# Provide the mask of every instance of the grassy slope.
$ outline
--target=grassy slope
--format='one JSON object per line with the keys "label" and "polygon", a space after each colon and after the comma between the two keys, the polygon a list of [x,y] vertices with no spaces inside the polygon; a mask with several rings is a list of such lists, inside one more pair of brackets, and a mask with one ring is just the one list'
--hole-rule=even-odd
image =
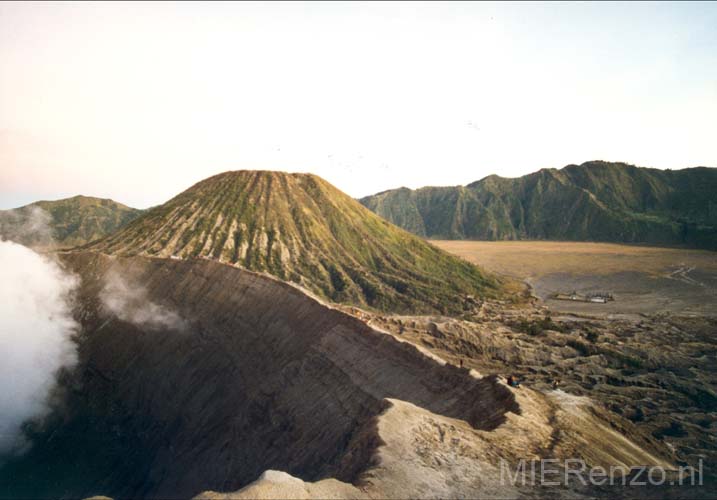
{"label": "grassy slope", "polygon": [[[143,211],[128,207],[113,200],[82,196],[77,196],[69,198],[51,201],[40,201],[15,209],[0,212],[0,218],[5,229],[12,233],[23,230],[23,227],[35,222],[35,229],[43,229],[36,224],[48,225],[55,245],[63,247],[70,247],[87,243],[94,240],[99,239],[113,232],[138,216]],[[36,220],[38,208],[48,215],[40,215],[40,220]]]}
{"label": "grassy slope", "polygon": [[259,271],[265,271],[281,279],[295,282],[332,301],[363,305],[386,310],[455,312],[462,309],[464,295],[496,295],[499,289],[498,283],[471,264],[449,255],[419,238],[388,223],[322,179],[313,175],[258,171],[240,171],[221,174],[202,181],[163,205],[152,209],[117,233],[89,247],[103,252],[130,255],[177,256],[182,258],[205,257]]}
{"label": "grassy slope", "polygon": [[[704,248],[717,249],[717,169],[697,168],[674,171],[640,168],[621,163],[589,162],[581,165],[570,165],[561,170],[546,169],[515,179],[490,176],[464,187],[428,187],[412,191],[405,189],[388,191],[362,199],[361,203],[400,226],[424,236],[440,239],[474,239],[497,240],[532,239],[631,242],[662,244],[682,244]],[[410,224],[395,214],[418,214],[411,217]]]}

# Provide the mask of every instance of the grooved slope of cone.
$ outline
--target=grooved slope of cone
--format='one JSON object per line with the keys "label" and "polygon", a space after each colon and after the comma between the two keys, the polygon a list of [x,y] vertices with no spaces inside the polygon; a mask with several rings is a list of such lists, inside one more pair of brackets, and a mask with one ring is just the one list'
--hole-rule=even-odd
{"label": "grooved slope of cone", "polygon": [[498,283],[475,266],[447,254],[424,241],[388,223],[322,179],[314,175],[261,171],[225,172],[202,181],[161,206],[154,208],[119,232],[93,245],[89,249],[117,255],[144,255],[187,259],[206,258],[274,275],[280,279],[297,283],[317,294],[335,301],[371,306],[380,309],[456,312],[462,308],[466,295],[495,295],[500,292]]}

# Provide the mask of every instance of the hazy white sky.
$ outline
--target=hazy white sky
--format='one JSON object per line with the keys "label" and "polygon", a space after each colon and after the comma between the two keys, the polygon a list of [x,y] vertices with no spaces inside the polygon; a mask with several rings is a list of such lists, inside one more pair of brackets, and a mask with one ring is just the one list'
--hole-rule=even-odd
{"label": "hazy white sky", "polygon": [[355,197],[395,187],[464,184],[492,173],[508,176],[595,159],[622,161],[665,169],[717,164],[717,3],[550,4],[422,3],[63,3],[0,3],[0,209],[40,199],[82,194],[110,197],[138,208],[160,203],[208,175],[233,169],[271,169],[315,172]]}

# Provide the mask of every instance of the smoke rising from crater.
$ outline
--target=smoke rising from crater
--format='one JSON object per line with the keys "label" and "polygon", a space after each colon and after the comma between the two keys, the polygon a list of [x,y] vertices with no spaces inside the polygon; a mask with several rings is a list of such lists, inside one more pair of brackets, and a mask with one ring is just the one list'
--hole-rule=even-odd
{"label": "smoke rising from crater", "polygon": [[21,208],[3,211],[0,211],[0,235],[2,235],[2,239],[12,241],[33,248],[48,248],[53,246],[54,242],[54,238],[53,231],[50,225],[52,217],[48,212],[37,206],[28,206]]}
{"label": "smoke rising from crater", "polygon": [[112,270],[105,276],[105,284],[100,294],[100,298],[104,307],[121,320],[129,322],[137,326],[153,329],[166,328],[177,330],[184,330],[187,326],[185,320],[178,314],[172,310],[149,300],[146,289],[129,278],[123,276],[116,270]]}
{"label": "smoke rising from crater", "polygon": [[47,401],[49,394],[55,383],[59,368],[73,366],[77,360],[76,347],[70,336],[79,328],[71,316],[70,297],[78,279],[62,270],[58,264],[24,246],[8,241],[0,241],[0,351],[2,358],[0,365],[0,456],[20,450],[26,445],[21,431],[24,421],[44,416],[49,408]]}

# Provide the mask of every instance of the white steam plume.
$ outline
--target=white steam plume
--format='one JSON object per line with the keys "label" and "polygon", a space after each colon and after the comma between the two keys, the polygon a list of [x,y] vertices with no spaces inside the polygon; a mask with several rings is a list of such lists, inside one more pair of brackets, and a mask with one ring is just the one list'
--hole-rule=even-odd
{"label": "white steam plume", "polygon": [[139,326],[153,329],[166,328],[177,330],[184,330],[187,326],[186,322],[175,312],[163,306],[150,301],[145,288],[133,282],[129,278],[121,276],[116,270],[110,270],[105,277],[105,284],[100,294],[100,298],[105,308],[121,320],[129,322]]}
{"label": "white steam plume", "polygon": [[50,225],[51,219],[51,215],[40,207],[30,206],[10,210],[0,211],[0,233],[3,239],[13,241],[32,248],[48,248],[53,246],[54,242],[53,231]]}
{"label": "white steam plume", "polygon": [[0,351],[2,358],[0,365],[0,456],[21,450],[25,443],[20,429],[24,421],[44,416],[49,408],[47,402],[49,394],[56,381],[56,373],[62,367],[72,367],[76,362],[76,347],[70,336],[79,328],[72,318],[69,301],[70,295],[77,283],[76,278],[66,273],[54,262],[25,247],[9,241],[0,241]]}

